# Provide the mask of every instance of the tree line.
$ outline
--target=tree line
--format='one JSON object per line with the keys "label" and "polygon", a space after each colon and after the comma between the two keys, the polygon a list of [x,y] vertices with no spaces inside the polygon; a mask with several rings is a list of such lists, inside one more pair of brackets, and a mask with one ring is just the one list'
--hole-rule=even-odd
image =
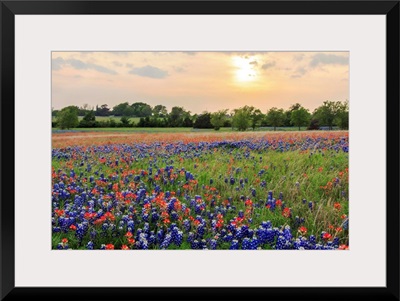
{"label": "tree line", "polygon": [[[348,101],[327,101],[311,112],[297,102],[286,110],[274,107],[263,113],[260,109],[247,105],[233,110],[223,109],[216,112],[204,112],[200,114],[193,114],[182,107],[174,106],[169,113],[165,106],[161,105],[151,106],[142,102],[136,102],[131,105],[127,102],[116,105],[111,109],[105,104],[91,108],[87,105],[79,106],[69,106],[59,110],[53,110],[52,115],[56,118],[52,123],[52,127],[58,127],[62,129],[74,128],[111,127],[191,127],[201,129],[213,129],[218,130],[222,127],[230,127],[240,131],[244,131],[250,128],[254,130],[260,127],[273,127],[275,131],[277,127],[298,127],[299,131],[303,126],[310,130],[315,130],[325,127],[330,130],[336,127],[343,129],[348,129],[349,123],[349,108]],[[109,116],[109,120],[96,120],[96,116]],[[130,120],[131,117],[138,117],[139,121],[135,123]],[[121,117],[118,123],[113,116]],[[79,116],[83,117],[80,121]]]}

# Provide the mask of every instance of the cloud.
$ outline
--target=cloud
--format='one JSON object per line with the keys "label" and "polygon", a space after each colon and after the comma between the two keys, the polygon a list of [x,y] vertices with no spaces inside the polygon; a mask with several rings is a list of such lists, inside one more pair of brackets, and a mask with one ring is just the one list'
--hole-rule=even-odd
{"label": "cloud", "polygon": [[300,62],[298,61],[302,61],[305,55],[301,53],[297,54],[293,56],[293,61]]}
{"label": "cloud", "polygon": [[80,60],[74,59],[68,59],[70,60],[65,60],[66,63],[70,64],[73,68],[78,69],[89,69],[89,68],[88,64],[87,64]]}
{"label": "cloud", "polygon": [[115,71],[100,65],[88,63],[86,63],[80,60],[74,59],[70,59],[64,60],[63,58],[59,57],[52,60],[52,69],[55,70],[59,70],[63,68],[61,67],[68,65],[75,69],[80,70],[87,70],[91,69],[100,72],[114,75],[118,73]]}
{"label": "cloud", "polygon": [[299,78],[303,76],[307,71],[304,67],[300,67],[296,69],[295,74],[291,75],[292,78]]}
{"label": "cloud", "polygon": [[193,51],[185,51],[182,53],[193,56],[197,54],[197,52]]}
{"label": "cloud", "polygon": [[313,56],[311,60],[309,65],[312,67],[316,67],[319,65],[333,64],[334,65],[347,65],[348,63],[348,57],[332,54],[318,53]]}
{"label": "cloud", "polygon": [[127,62],[126,67],[131,68],[133,68],[133,64],[129,63],[128,64]]}
{"label": "cloud", "polygon": [[268,62],[264,64],[263,64],[261,68],[265,70],[275,66],[276,64],[276,62],[274,61],[270,61],[272,62]]}
{"label": "cloud", "polygon": [[140,76],[153,78],[158,79],[164,78],[168,76],[168,72],[159,68],[148,65],[143,67],[134,68],[129,71],[130,74],[132,74]]}
{"label": "cloud", "polygon": [[113,64],[118,67],[122,67],[123,65],[123,64],[117,61],[113,61]]}
{"label": "cloud", "polygon": [[115,72],[115,71],[99,65],[92,64],[88,64],[89,69],[93,69],[99,72],[115,75],[113,74],[117,74],[117,72]]}
{"label": "cloud", "polygon": [[248,64],[256,66],[258,65],[258,62],[257,61],[253,61]]}
{"label": "cloud", "polygon": [[60,57],[56,57],[58,58],[52,59],[52,70],[60,70],[65,62],[64,63],[64,59]]}

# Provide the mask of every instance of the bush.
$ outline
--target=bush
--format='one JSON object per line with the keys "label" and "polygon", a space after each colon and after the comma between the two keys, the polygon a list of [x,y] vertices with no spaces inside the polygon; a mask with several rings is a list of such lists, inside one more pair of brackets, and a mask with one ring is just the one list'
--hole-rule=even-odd
{"label": "bush", "polygon": [[320,129],[319,124],[319,120],[315,119],[312,119],[310,122],[309,126],[308,126],[307,130],[318,130]]}
{"label": "bush", "polygon": [[213,128],[213,126],[211,123],[211,114],[209,113],[204,113],[200,115],[199,115],[193,124],[193,128],[205,129],[208,128]]}

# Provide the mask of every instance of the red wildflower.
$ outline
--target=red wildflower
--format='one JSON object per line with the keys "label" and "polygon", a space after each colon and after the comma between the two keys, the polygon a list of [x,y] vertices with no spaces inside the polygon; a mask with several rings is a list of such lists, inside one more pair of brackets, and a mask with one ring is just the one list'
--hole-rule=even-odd
{"label": "red wildflower", "polygon": [[134,235],[129,231],[125,234],[125,237],[130,238]]}
{"label": "red wildflower", "polygon": [[181,211],[182,206],[181,205],[180,201],[178,199],[174,204],[174,209],[177,211]]}
{"label": "red wildflower", "polygon": [[245,205],[248,206],[252,206],[253,203],[252,202],[250,199],[248,199],[245,201]]}
{"label": "red wildflower", "polygon": [[337,202],[338,203],[334,203],[334,208],[338,210],[342,209],[341,208],[341,204]]}
{"label": "red wildflower", "polygon": [[305,235],[307,232],[307,228],[303,226],[302,226],[297,230],[303,235]]}
{"label": "red wildflower", "polygon": [[68,239],[66,238],[64,238],[60,241],[64,244],[68,243]]}
{"label": "red wildflower", "polygon": [[128,243],[130,244],[134,244],[135,243],[135,239],[131,238],[128,238]]}
{"label": "red wildflower", "polygon": [[76,226],[72,224],[72,226],[71,224],[69,228],[74,231],[78,228]]}
{"label": "red wildflower", "polygon": [[278,206],[278,207],[282,206],[282,202],[279,198],[276,202],[276,206]]}
{"label": "red wildflower", "polygon": [[112,244],[107,244],[106,246],[105,244],[105,249],[108,250],[114,250],[114,245]]}
{"label": "red wildflower", "polygon": [[95,213],[91,213],[87,212],[84,214],[84,218],[87,219],[91,219],[95,217],[96,217],[97,214]]}
{"label": "red wildflower", "polygon": [[289,218],[291,216],[291,212],[290,208],[287,208],[287,207],[283,209],[282,214],[284,217]]}
{"label": "red wildflower", "polygon": [[341,245],[337,248],[340,250],[349,250],[349,246],[348,246],[344,244]]}
{"label": "red wildflower", "polygon": [[104,218],[111,220],[109,221],[114,221],[115,219],[114,215],[110,212],[106,212],[104,215]]}
{"label": "red wildflower", "polygon": [[107,219],[103,216],[93,222],[94,225],[97,225],[102,223]]}
{"label": "red wildflower", "polygon": [[64,214],[64,210],[60,210],[56,209],[55,212],[58,216],[60,216]]}
{"label": "red wildflower", "polygon": [[324,233],[322,238],[326,240],[330,239],[332,236],[331,234],[326,232],[327,233]]}
{"label": "red wildflower", "polygon": [[129,250],[129,247],[126,245],[122,245],[121,249],[124,250]]}

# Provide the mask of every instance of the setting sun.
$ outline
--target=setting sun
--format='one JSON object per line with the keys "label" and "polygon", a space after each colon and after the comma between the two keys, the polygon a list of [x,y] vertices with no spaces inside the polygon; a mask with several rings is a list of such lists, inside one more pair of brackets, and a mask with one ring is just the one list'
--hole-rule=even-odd
{"label": "setting sun", "polygon": [[123,100],[127,102],[144,102],[153,107],[163,104],[168,111],[175,107],[183,107],[195,114],[199,114],[206,110],[213,112],[226,108],[230,110],[241,107],[244,101],[249,105],[265,110],[274,107],[288,108],[296,102],[300,102],[312,112],[324,99],[343,100],[348,98],[348,70],[348,53],[344,52],[213,52],[52,52],[52,105],[56,111],[71,104],[71,100],[79,107],[85,105],[92,107],[100,106],[104,104],[111,110]]}
{"label": "setting sun", "polygon": [[233,63],[236,69],[235,73],[236,79],[237,81],[241,82],[245,82],[254,81],[257,77],[257,73],[255,69],[256,64],[257,64],[254,58],[246,57],[242,57],[236,56],[231,59],[233,59]]}

